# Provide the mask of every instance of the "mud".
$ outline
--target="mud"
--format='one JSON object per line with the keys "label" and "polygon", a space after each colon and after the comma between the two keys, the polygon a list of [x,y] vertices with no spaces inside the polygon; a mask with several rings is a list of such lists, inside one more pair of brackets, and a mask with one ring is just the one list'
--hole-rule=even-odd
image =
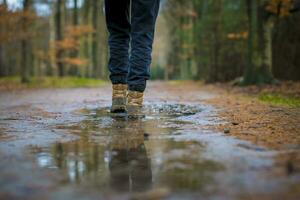
{"label": "mud", "polygon": [[179,85],[156,82],[149,85],[144,112],[147,116],[143,119],[136,120],[113,116],[109,114],[110,86],[94,89],[72,89],[23,91],[19,93],[4,92],[0,96],[0,199],[165,199],[300,199],[300,174],[294,166],[282,165],[277,157],[292,157],[298,149],[280,150],[272,150],[206,128],[218,124],[227,124],[217,114],[217,110],[203,101],[217,96],[210,92],[201,91],[198,86],[193,84]]}

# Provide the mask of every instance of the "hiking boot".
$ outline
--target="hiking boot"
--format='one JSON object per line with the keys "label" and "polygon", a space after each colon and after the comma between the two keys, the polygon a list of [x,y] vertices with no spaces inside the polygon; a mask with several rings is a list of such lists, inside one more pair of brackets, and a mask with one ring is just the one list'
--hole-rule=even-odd
{"label": "hiking boot", "polygon": [[112,101],[111,112],[114,113],[122,113],[126,112],[126,108],[127,94],[127,88],[128,88],[127,84],[113,84]]}
{"label": "hiking boot", "polygon": [[130,91],[128,92],[127,107],[127,114],[129,118],[137,118],[144,117],[144,114],[142,113],[143,103],[143,96],[144,96],[143,92],[134,91]]}

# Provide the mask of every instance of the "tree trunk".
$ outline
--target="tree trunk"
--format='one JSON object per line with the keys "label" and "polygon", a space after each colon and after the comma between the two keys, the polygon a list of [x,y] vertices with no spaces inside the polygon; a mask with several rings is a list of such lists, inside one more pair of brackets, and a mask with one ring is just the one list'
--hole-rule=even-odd
{"label": "tree trunk", "polygon": [[[62,41],[63,37],[62,28],[62,8],[64,1],[62,0],[57,0],[56,7],[55,21],[56,23],[56,41]],[[63,54],[63,50],[59,48],[57,48],[56,51],[56,59],[58,70],[58,75],[61,77],[63,77],[65,74],[64,66],[62,62]]]}
{"label": "tree trunk", "polygon": [[[30,55],[29,57],[30,49],[30,41],[27,37],[27,39],[22,39],[21,42],[21,81],[22,83],[26,83],[30,81],[30,68],[29,63]],[[25,16],[29,10],[32,2],[30,1],[32,0],[24,0],[23,3],[23,10]],[[22,24],[22,29],[24,34],[26,34],[28,32],[27,21],[28,19],[24,16],[23,15]]]}
{"label": "tree trunk", "polygon": [[270,30],[267,29],[267,22],[265,18],[264,20],[263,14],[265,10],[264,6],[260,4],[260,0],[247,0],[247,8],[249,27],[248,47],[247,64],[246,70],[244,72],[244,77],[243,84],[247,85],[250,84],[258,84],[269,83],[273,81],[272,75],[270,71],[271,59],[271,45],[270,47],[271,41],[271,35]]}
{"label": "tree trunk", "polygon": [[[2,44],[0,44],[0,77],[2,77],[6,75],[5,71],[6,71],[5,59],[4,52],[4,45]],[[6,0],[5,0],[2,2],[4,7],[7,8],[7,4]],[[4,30],[0,30],[1,33]]]}
{"label": "tree trunk", "polygon": [[99,14],[99,0],[93,0],[93,11],[92,9],[93,26],[94,30],[92,38],[92,51],[93,69],[93,75],[96,79],[96,77],[101,77],[99,66],[99,54],[98,50],[99,32],[98,28]]}
{"label": "tree trunk", "polygon": [[[253,30],[253,23],[252,25],[253,20],[253,16],[252,12],[253,8],[252,9],[253,3],[252,5],[252,0],[246,0],[247,6],[248,25],[248,33],[249,31],[248,38],[248,43],[247,60],[247,64],[246,68],[244,72],[244,84],[252,82],[253,70],[253,65],[252,61],[253,53],[253,40],[255,33],[254,35],[255,30]],[[256,14],[257,13],[254,13],[254,17]],[[255,9],[256,11],[256,8]]]}
{"label": "tree trunk", "polygon": [[[91,77],[92,73],[91,65],[90,60],[90,44],[89,40],[90,38],[90,34],[86,35],[84,38],[83,51],[85,52],[83,53],[86,60],[87,58],[88,62],[88,66],[86,66],[85,72],[85,76],[87,77]],[[90,14],[89,16],[91,5],[91,0],[85,0],[84,4],[83,17],[83,21],[85,25],[90,25]]]}
{"label": "tree trunk", "polygon": [[273,34],[272,51],[273,49],[272,62],[273,64],[272,69],[275,77],[281,79],[285,80],[289,80],[300,81],[300,33],[300,28],[299,24],[300,18],[300,11],[292,13],[289,17],[282,19],[277,23],[275,23]]}
{"label": "tree trunk", "polygon": [[[73,0],[74,7],[73,10],[73,26],[76,27],[79,25],[78,18],[78,0]],[[70,69],[69,74],[79,76],[79,70],[77,65],[71,65]],[[72,58],[77,58],[78,56],[78,50],[74,49],[76,50],[72,50],[70,56]]]}
{"label": "tree trunk", "polygon": [[5,72],[5,68],[6,68],[4,59],[4,55],[2,54],[4,54],[3,45],[0,44],[0,77],[2,77],[6,75]]}
{"label": "tree trunk", "polygon": [[[106,79],[108,78],[107,73],[108,75],[108,67],[106,67],[109,59],[108,52],[108,46],[106,45],[102,45],[107,43],[108,34],[107,31],[102,31],[98,30],[101,36],[99,37],[100,39],[98,43],[98,44],[102,44],[100,47],[101,57],[99,65],[100,69],[100,78],[102,79]],[[102,24],[105,24],[105,14],[103,9],[102,9],[104,5],[103,6],[104,2],[103,0],[99,7],[100,12],[100,16],[99,18],[100,22],[98,23]]]}
{"label": "tree trunk", "polygon": [[73,16],[73,25],[78,25],[79,24],[78,15],[78,0],[73,0],[74,5]]}
{"label": "tree trunk", "polygon": [[262,1],[258,1],[258,18],[257,16],[258,24],[258,50],[257,48],[259,60],[258,67],[258,79],[255,83],[271,83],[273,80],[273,75],[271,74],[272,60],[272,50],[271,46],[272,42],[271,36],[272,38],[272,21],[266,15],[266,10],[265,5],[260,3]]}
{"label": "tree trunk", "polygon": [[49,62],[47,62],[46,71],[46,75],[51,76],[55,73],[53,72],[58,69],[56,58],[56,49],[55,45],[56,37],[56,22],[55,18],[56,10],[56,6],[54,2],[52,5],[51,3],[51,9],[52,13],[50,17],[49,18],[49,51],[50,49],[49,58]]}
{"label": "tree trunk", "polygon": [[222,7],[223,1],[219,2],[215,2],[214,5],[215,9],[214,14],[215,12],[215,17],[213,26],[212,43],[213,43],[212,48],[212,59],[211,66],[209,74],[208,82],[214,82],[219,81],[220,61],[221,38],[221,29],[222,11]]}

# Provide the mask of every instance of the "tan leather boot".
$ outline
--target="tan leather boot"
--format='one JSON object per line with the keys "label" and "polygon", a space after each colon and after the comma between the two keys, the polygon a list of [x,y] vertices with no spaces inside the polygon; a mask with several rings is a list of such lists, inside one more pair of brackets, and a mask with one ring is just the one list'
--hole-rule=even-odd
{"label": "tan leather boot", "polygon": [[128,93],[127,102],[127,111],[128,117],[132,118],[139,117],[144,117],[144,114],[142,113],[143,101],[144,93],[142,92],[133,91],[129,91]]}
{"label": "tan leather boot", "polygon": [[127,88],[128,88],[127,84],[113,84],[112,101],[111,112],[114,113],[121,113],[126,112],[126,108],[127,94]]}

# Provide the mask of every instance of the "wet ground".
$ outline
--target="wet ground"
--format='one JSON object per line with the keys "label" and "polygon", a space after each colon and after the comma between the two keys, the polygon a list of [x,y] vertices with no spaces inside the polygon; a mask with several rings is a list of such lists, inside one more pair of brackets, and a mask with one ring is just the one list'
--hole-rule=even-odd
{"label": "wet ground", "polygon": [[4,92],[0,94],[0,199],[164,199],[299,199],[300,173],[289,173],[275,162],[276,158],[292,152],[272,151],[232,137],[205,129],[206,125],[223,123],[217,116],[215,108],[202,102],[214,96],[213,92],[201,91],[195,86],[170,85],[163,83],[151,83],[146,94],[145,118],[140,120],[128,119],[123,116],[118,117],[110,115],[109,108],[111,91],[109,86],[93,89],[56,89]]}

